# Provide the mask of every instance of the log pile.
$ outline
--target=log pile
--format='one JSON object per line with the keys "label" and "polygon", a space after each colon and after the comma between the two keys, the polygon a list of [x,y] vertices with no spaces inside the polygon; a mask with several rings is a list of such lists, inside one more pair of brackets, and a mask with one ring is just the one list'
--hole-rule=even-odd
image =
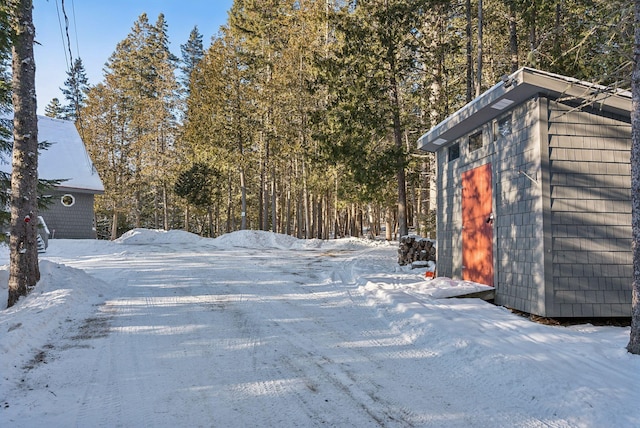
{"label": "log pile", "polygon": [[436,261],[436,252],[435,241],[417,236],[413,235],[409,235],[400,237],[398,253],[398,264],[402,266],[412,264],[412,265],[416,262]]}

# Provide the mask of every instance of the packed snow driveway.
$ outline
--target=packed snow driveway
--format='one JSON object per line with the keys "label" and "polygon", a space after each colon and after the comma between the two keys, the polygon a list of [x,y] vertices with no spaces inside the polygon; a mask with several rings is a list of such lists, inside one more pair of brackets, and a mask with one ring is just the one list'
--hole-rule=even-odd
{"label": "packed snow driveway", "polygon": [[397,268],[394,245],[343,239],[331,242],[305,241],[263,232],[238,232],[210,241],[186,234],[135,230],[117,242],[53,241],[44,257],[42,287],[0,317],[3,364],[0,419],[1,426],[266,427],[559,426],[633,425],[640,420],[633,403],[639,392],[639,362],[623,351],[629,329],[585,327],[571,329],[536,325],[479,300],[436,300],[419,274]]}

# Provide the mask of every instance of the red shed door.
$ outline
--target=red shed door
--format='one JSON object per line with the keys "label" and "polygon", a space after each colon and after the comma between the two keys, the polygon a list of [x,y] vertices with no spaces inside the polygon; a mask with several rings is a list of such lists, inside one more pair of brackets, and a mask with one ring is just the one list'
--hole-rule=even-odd
{"label": "red shed door", "polygon": [[493,245],[492,185],[491,163],[462,173],[462,241],[463,279],[487,285],[494,286]]}

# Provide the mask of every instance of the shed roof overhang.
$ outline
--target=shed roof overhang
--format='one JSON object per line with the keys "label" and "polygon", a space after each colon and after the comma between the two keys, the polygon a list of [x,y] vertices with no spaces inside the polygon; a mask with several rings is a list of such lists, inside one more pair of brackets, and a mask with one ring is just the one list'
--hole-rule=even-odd
{"label": "shed roof overhang", "polygon": [[624,91],[585,82],[559,75],[525,67],[508,76],[503,77],[501,81],[427,132],[418,139],[418,149],[431,152],[435,152],[476,129],[483,124],[499,116],[510,108],[515,106],[537,95],[576,101],[585,103],[599,109],[622,115],[629,115],[631,108],[631,92]]}

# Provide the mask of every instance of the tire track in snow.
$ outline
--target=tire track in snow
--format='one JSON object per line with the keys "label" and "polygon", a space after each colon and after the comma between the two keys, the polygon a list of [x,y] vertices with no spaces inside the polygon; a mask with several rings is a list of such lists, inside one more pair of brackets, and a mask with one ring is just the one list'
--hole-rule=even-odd
{"label": "tire track in snow", "polygon": [[[342,310],[336,303],[294,304],[286,300],[286,295],[309,295],[312,303],[314,290],[297,282],[281,286],[282,290],[270,290],[269,296],[285,293],[285,298],[268,301],[270,308],[266,316],[273,315],[279,318],[274,327],[282,332],[277,335],[283,338],[280,345],[286,347],[279,361],[305,386],[296,392],[297,398],[305,408],[310,419],[336,425],[357,423],[355,421],[367,420],[377,426],[413,426],[412,414],[391,397],[387,396],[372,375],[380,368],[377,360],[391,358],[376,351],[374,356],[366,350],[377,350],[380,343],[375,339],[377,332],[365,330],[357,348],[341,347],[340,344],[349,344],[353,339],[340,329],[340,323],[325,321],[328,315],[321,312]],[[332,414],[336,405],[359,409],[360,415],[349,421],[322,419]],[[352,277],[353,262],[338,261],[332,271],[344,282]],[[333,300],[350,302],[346,306],[364,307],[365,301],[356,302],[348,289],[341,289]],[[402,340],[389,337],[385,346],[393,348],[406,345]],[[357,361],[366,368],[352,369],[349,364],[335,361]],[[331,350],[329,355],[318,354],[327,348]],[[378,325],[382,330],[386,326]]]}
{"label": "tire track in snow", "polygon": [[[121,391],[114,375],[119,371],[112,353],[113,349],[110,345],[110,338],[104,336],[99,339],[91,341],[97,351],[92,350],[96,358],[89,370],[88,379],[82,398],[79,402],[79,408],[76,413],[74,426],[82,426],[95,425],[101,427],[106,427],[116,425],[122,425],[123,421],[122,412]],[[103,383],[103,379],[107,379],[107,383]],[[104,409],[109,409],[105,413]]]}

